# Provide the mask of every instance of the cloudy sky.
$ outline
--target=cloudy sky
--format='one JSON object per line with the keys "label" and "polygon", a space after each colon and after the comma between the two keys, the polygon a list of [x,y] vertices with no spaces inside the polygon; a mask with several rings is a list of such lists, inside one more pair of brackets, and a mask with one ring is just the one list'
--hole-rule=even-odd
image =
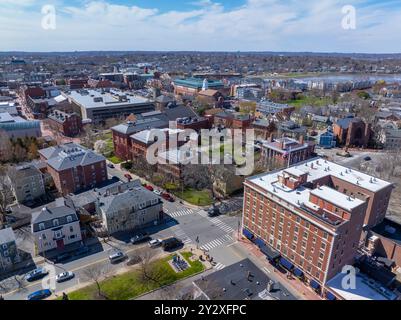
{"label": "cloudy sky", "polygon": [[[219,51],[295,51],[391,53],[401,52],[401,0],[149,0],[0,0],[0,51],[70,51],[93,50],[183,50]],[[345,15],[341,10],[348,4],[356,8],[356,29],[343,29],[342,24]],[[49,28],[54,20],[49,15],[48,5],[54,6],[56,14],[55,29]]]}

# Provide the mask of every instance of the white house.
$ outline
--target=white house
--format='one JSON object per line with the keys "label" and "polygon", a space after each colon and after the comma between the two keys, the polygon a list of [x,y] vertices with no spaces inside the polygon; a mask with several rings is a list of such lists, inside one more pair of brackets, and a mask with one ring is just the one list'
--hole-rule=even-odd
{"label": "white house", "polygon": [[55,249],[63,250],[65,246],[82,240],[79,220],[75,209],[64,205],[59,207],[51,208],[44,207],[41,211],[32,214],[31,226],[31,230],[38,253]]}

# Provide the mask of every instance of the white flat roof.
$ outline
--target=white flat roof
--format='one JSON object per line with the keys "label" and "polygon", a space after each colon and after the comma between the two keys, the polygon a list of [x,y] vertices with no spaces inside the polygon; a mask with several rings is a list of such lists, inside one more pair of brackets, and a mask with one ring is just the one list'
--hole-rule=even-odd
{"label": "white flat roof", "polygon": [[355,288],[348,289],[348,287],[344,287],[342,284],[344,278],[344,282],[349,283],[344,277],[349,275],[343,273],[339,273],[326,284],[326,287],[331,291],[346,300],[396,300],[396,295],[389,290],[383,287],[372,279],[365,275],[357,273],[355,279]]}
{"label": "white flat roof", "polygon": [[[86,109],[101,108],[109,108],[125,106],[145,104],[150,102],[150,100],[140,96],[131,94],[132,93],[126,93],[119,90],[109,90],[109,92],[104,91],[100,90],[88,89],[84,89],[80,90],[75,90],[70,92],[65,95],[81,106]],[[124,96],[128,99],[125,101],[119,101],[117,96]],[[95,102],[94,99],[102,97],[102,101]]]}
{"label": "white flat roof", "polygon": [[326,186],[322,186],[320,187],[310,191],[310,195],[311,194],[318,196],[318,197],[327,201],[333,203],[346,210],[349,211],[363,204],[365,202],[361,200],[356,198],[352,198],[346,195]]}
{"label": "white flat roof", "polygon": [[374,177],[364,173],[360,172],[321,158],[316,158],[311,160],[303,162],[293,167],[302,171],[308,174],[308,181],[314,181],[323,177],[330,175],[370,191],[376,192],[382,189],[391,185],[391,183],[385,181]]}
{"label": "white flat roof", "polygon": [[290,167],[284,170],[283,171],[290,174],[291,175],[298,177],[303,175],[306,173],[294,167]]}

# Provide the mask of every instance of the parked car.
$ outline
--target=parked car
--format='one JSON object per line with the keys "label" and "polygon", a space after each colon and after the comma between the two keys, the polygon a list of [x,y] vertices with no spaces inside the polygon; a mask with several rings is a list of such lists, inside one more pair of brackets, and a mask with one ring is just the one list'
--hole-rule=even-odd
{"label": "parked car", "polygon": [[124,177],[128,180],[131,181],[133,179],[131,175],[127,173],[125,175],[124,173]]}
{"label": "parked car", "polygon": [[35,281],[40,279],[44,277],[49,273],[46,269],[42,268],[38,268],[34,270],[29,272],[25,275],[25,279],[29,282]]}
{"label": "parked car", "polygon": [[183,245],[183,243],[180,239],[173,237],[171,238],[169,238],[162,241],[162,246],[165,251],[167,251],[175,249]]}
{"label": "parked car", "polygon": [[90,252],[90,248],[86,246],[82,246],[76,250],[74,254],[76,256],[81,256]]}
{"label": "parked car", "polygon": [[363,158],[365,159],[363,160],[367,161],[371,161],[373,159],[369,156],[367,156]]}
{"label": "parked car", "polygon": [[74,274],[73,272],[64,272],[62,273],[57,275],[56,278],[56,282],[60,283],[63,282],[73,279],[75,275]]}
{"label": "parked car", "polygon": [[154,188],[152,186],[148,185],[145,184],[144,187],[148,190],[153,192],[154,190]]}
{"label": "parked car", "polygon": [[149,234],[145,233],[142,233],[138,234],[131,238],[130,241],[132,244],[136,244],[148,239],[149,239]]}
{"label": "parked car", "polygon": [[214,206],[212,208],[211,206],[208,210],[208,216],[211,217],[215,217],[219,215],[220,215],[220,209],[218,207]]}
{"label": "parked car", "polygon": [[156,195],[161,196],[162,194],[163,193],[159,190],[155,190],[153,191]]}
{"label": "parked car", "polygon": [[173,197],[168,193],[163,193],[162,196],[162,198],[166,200],[166,201],[173,202],[175,201]]}
{"label": "parked car", "polygon": [[65,253],[58,255],[55,259],[55,263],[59,263],[64,262],[68,260],[72,257],[70,253]]}
{"label": "parked car", "polygon": [[116,251],[116,252],[110,255],[109,258],[110,262],[114,264],[114,263],[118,263],[124,260],[126,257],[122,251]]}
{"label": "parked car", "polygon": [[149,247],[151,248],[155,248],[161,246],[162,242],[160,239],[153,239],[149,241]]}
{"label": "parked car", "polygon": [[41,300],[45,299],[53,294],[52,293],[49,289],[45,289],[43,290],[39,290],[28,295],[27,299],[30,300]]}
{"label": "parked car", "polygon": [[114,169],[115,168],[114,164],[110,163],[107,164],[107,165],[109,168]]}

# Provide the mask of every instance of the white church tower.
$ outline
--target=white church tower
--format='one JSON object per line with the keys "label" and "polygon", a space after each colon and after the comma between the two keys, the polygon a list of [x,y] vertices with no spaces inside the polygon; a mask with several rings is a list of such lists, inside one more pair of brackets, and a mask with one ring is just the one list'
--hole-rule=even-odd
{"label": "white church tower", "polygon": [[208,80],[205,78],[203,81],[202,91],[204,91],[208,89]]}

